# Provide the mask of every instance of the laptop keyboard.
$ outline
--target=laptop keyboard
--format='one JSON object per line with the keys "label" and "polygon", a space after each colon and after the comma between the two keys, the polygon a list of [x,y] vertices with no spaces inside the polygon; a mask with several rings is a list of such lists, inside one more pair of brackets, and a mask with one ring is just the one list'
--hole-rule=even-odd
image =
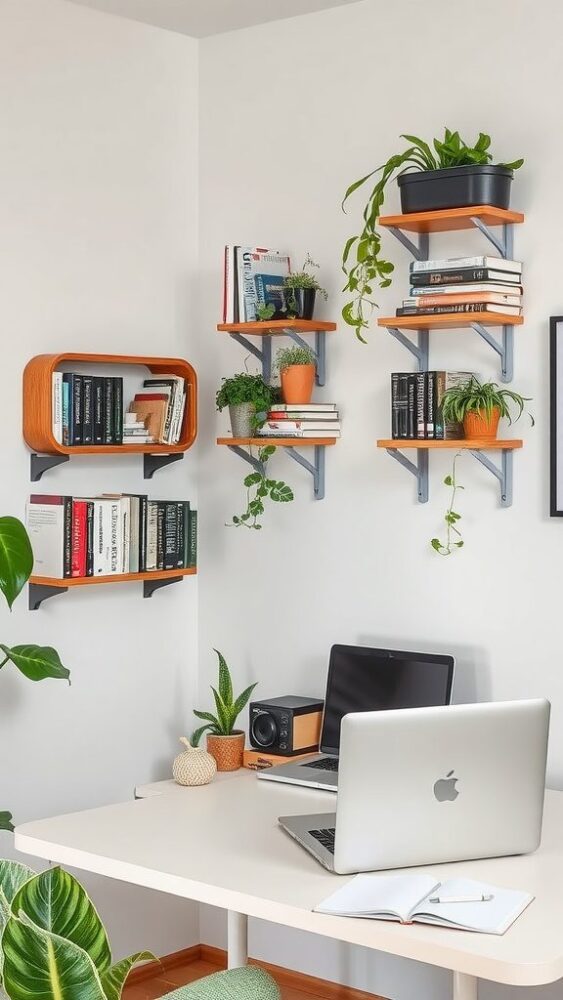
{"label": "laptop keyboard", "polygon": [[338,758],[334,757],[325,757],[312,762],[302,764],[301,766],[309,768],[333,772],[338,772]]}
{"label": "laptop keyboard", "polygon": [[335,828],[327,828],[329,829],[313,830],[308,831],[311,836],[313,837],[332,854],[334,854],[335,844]]}

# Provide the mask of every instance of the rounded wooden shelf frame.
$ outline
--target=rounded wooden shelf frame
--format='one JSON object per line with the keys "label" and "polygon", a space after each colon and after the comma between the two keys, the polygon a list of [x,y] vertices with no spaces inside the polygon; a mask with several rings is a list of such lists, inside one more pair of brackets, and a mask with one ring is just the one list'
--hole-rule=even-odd
{"label": "rounded wooden shelf frame", "polygon": [[[192,365],[184,359],[159,357],[62,352],[35,356],[26,365],[23,376],[23,434],[25,442],[31,450],[42,454],[71,456],[81,454],[140,454],[163,455],[183,453],[194,444],[197,433],[197,375]],[[151,444],[93,445],[65,446],[54,439],[52,427],[52,375],[64,363],[127,366],[131,365],[144,366],[154,375],[174,374],[184,378],[187,396],[186,405],[179,443],[174,444]]]}

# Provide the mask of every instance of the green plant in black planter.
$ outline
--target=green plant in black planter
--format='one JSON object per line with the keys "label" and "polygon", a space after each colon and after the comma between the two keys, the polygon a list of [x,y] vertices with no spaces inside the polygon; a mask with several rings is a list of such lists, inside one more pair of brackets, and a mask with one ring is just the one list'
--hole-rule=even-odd
{"label": "green plant in black planter", "polygon": [[[449,172],[460,167],[470,169],[475,173],[491,164],[493,157],[489,150],[491,138],[482,132],[474,145],[468,145],[458,134],[446,128],[443,139],[434,139],[431,145],[418,137],[407,134],[400,135],[409,145],[405,150],[392,156],[383,164],[350,185],[343,200],[343,207],[351,195],[375,175],[379,175],[368,197],[363,213],[363,225],[361,231],[347,240],[343,251],[342,266],[347,279],[344,291],[351,293],[351,298],[341,311],[344,321],[354,328],[359,341],[366,343],[361,331],[367,329],[370,316],[377,304],[373,298],[375,287],[385,288],[390,285],[394,265],[381,255],[381,240],[377,224],[383,205],[387,185],[403,169],[399,182],[404,184],[411,175],[404,170],[427,174],[430,181],[435,171],[447,171],[448,175],[435,178],[444,190],[444,181],[452,179]],[[498,165],[508,187],[513,171],[522,165],[523,159]],[[455,207],[451,199],[449,204],[432,204],[434,208]],[[479,202],[465,200],[465,204],[478,204]]]}
{"label": "green plant in black planter", "polygon": [[265,414],[279,398],[279,389],[264,382],[260,374],[251,374],[244,372],[222,380],[222,384],[216,395],[216,402],[217,410],[222,411],[225,407],[229,406],[232,433],[235,438],[250,438],[263,421]]}
{"label": "green plant in black planter", "polygon": [[315,302],[317,292],[327,301],[328,293],[319,283],[316,277],[307,269],[320,267],[314,261],[308,253],[301,271],[289,274],[284,280],[284,284],[286,308],[286,314],[288,318],[296,318],[309,320],[313,318]]}

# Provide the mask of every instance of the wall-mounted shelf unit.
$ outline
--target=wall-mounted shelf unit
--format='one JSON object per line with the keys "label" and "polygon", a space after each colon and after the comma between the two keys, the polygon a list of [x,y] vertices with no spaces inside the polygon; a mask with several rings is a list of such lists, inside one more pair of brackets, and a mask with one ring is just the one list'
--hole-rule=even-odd
{"label": "wall-mounted shelf unit", "polygon": [[[410,473],[414,476],[417,482],[418,501],[424,503],[428,501],[429,494],[428,485],[428,450],[440,449],[456,450],[467,450],[498,480],[500,489],[500,503],[502,507],[512,506],[513,492],[513,451],[522,447],[523,443],[521,439],[490,440],[476,439],[442,440],[379,439],[377,443],[378,448],[383,448]],[[501,451],[501,467],[494,464],[483,451]],[[401,452],[405,449],[415,449],[417,453],[416,465]]]}
{"label": "wall-mounted shelf unit", "polygon": [[[309,347],[307,341],[303,338],[302,334],[314,334],[315,340],[314,352],[316,361],[316,384],[323,387],[326,382],[326,333],[336,331],[336,323],[317,320],[294,320],[282,320],[221,324],[217,326],[218,332],[227,333],[260,361],[262,368],[262,375],[265,382],[270,382],[272,371],[272,336],[287,336],[300,346]],[[247,338],[250,336],[261,338],[261,348]]]}
{"label": "wall-mounted shelf unit", "polygon": [[[217,444],[224,446],[250,464],[254,470],[264,474],[264,466],[255,455],[246,449],[254,447],[261,448],[268,446],[272,446],[283,449],[291,458],[306,469],[312,475],[314,499],[319,500],[325,497],[325,447],[335,445],[336,439],[332,438],[275,438],[269,437],[241,438],[223,437],[217,439]],[[296,450],[296,446],[306,446],[314,449],[312,462]]]}
{"label": "wall-mounted shelf unit", "polygon": [[29,610],[38,610],[42,602],[50,598],[67,592],[69,588],[106,584],[111,584],[129,582],[143,582],[143,598],[150,598],[156,590],[181,581],[184,577],[197,574],[197,568],[192,568],[145,572],[141,573],[117,574],[106,576],[75,578],[55,578],[35,576],[30,577],[28,586],[29,596]]}
{"label": "wall-mounted shelf unit", "polygon": [[[30,459],[31,481],[37,482],[46,470],[65,462],[73,455],[111,455],[143,454],[144,479],[151,478],[155,471],[182,458],[185,451],[194,443],[197,432],[197,378],[194,368],[184,359],[64,352],[64,353],[35,356],[25,367],[23,379],[23,436],[32,453]],[[153,375],[175,374],[184,378],[187,395],[185,412],[179,442],[175,444],[142,444],[65,446],[54,439],[52,428],[52,377],[54,372],[61,369],[70,370],[69,365],[145,366]]]}
{"label": "wall-mounted shelf unit", "polygon": [[[473,207],[379,217],[378,224],[388,229],[418,261],[429,260],[429,233],[449,232],[472,228],[478,229],[492,245],[496,253],[505,259],[513,257],[513,226],[524,221],[523,213],[500,209],[492,206],[471,206]],[[427,370],[429,366],[429,330],[471,327],[499,354],[501,361],[500,381],[509,382],[513,379],[514,363],[514,326],[523,324],[523,317],[488,312],[463,314],[459,313],[436,315],[380,318],[377,325],[387,329],[391,335],[413,354],[418,363],[419,370]],[[417,343],[413,343],[403,332],[405,330],[418,332]],[[497,340],[488,327],[502,327],[501,339]],[[414,242],[407,233],[418,234],[418,243]],[[495,230],[502,228],[502,238],[498,237]]]}

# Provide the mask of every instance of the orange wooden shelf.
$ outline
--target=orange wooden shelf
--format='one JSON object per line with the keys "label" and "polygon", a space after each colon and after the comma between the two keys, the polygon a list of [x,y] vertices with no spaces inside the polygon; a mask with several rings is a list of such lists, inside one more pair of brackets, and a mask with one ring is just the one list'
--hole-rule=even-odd
{"label": "orange wooden shelf", "polygon": [[289,319],[287,320],[278,320],[217,324],[217,332],[256,334],[256,335],[275,334],[283,335],[285,329],[296,333],[327,332],[332,332],[336,330],[336,323],[317,320]]}
{"label": "orange wooden shelf", "polygon": [[172,579],[182,576],[197,575],[197,568],[180,568],[172,570],[156,571],[151,571],[140,573],[116,574],[103,576],[60,578],[52,578],[32,575],[29,579],[29,583],[42,586],[65,588],[80,586],[98,585],[102,584]]}
{"label": "orange wooden shelf", "polygon": [[472,218],[479,218],[486,226],[495,226],[509,224],[518,224],[524,222],[524,213],[502,209],[491,206],[483,205],[452,209],[404,214],[391,216],[381,216],[378,221],[379,226],[390,228],[396,228],[407,231],[419,233],[442,232],[474,228]]}
{"label": "orange wooden shelf", "polygon": [[443,440],[421,439],[378,439],[377,448],[394,449],[448,449],[495,450],[518,449],[523,446],[523,439],[496,439],[492,440],[476,439]]}
{"label": "orange wooden shelf", "polygon": [[[99,454],[167,454],[184,452],[194,443],[197,432],[197,377],[193,366],[183,359],[157,357],[63,352],[36,356],[27,363],[23,377],[23,433],[26,443],[32,451],[56,455]],[[118,366],[131,365],[145,366],[153,375],[174,374],[184,378],[187,396],[185,413],[179,442],[175,444],[144,444],[65,446],[54,439],[52,428],[52,374],[68,363]]]}
{"label": "orange wooden shelf", "polygon": [[524,316],[513,316],[501,313],[491,312],[474,312],[472,313],[449,313],[434,315],[402,316],[383,317],[378,319],[377,325],[381,327],[412,330],[427,329],[449,329],[469,327],[474,323],[479,323],[486,326],[518,326],[523,324]]}
{"label": "orange wooden shelf", "polygon": [[227,437],[217,438],[217,445],[254,446],[278,445],[283,447],[304,446],[329,446],[334,445],[337,439],[333,438],[328,438],[272,437],[238,438]]}

